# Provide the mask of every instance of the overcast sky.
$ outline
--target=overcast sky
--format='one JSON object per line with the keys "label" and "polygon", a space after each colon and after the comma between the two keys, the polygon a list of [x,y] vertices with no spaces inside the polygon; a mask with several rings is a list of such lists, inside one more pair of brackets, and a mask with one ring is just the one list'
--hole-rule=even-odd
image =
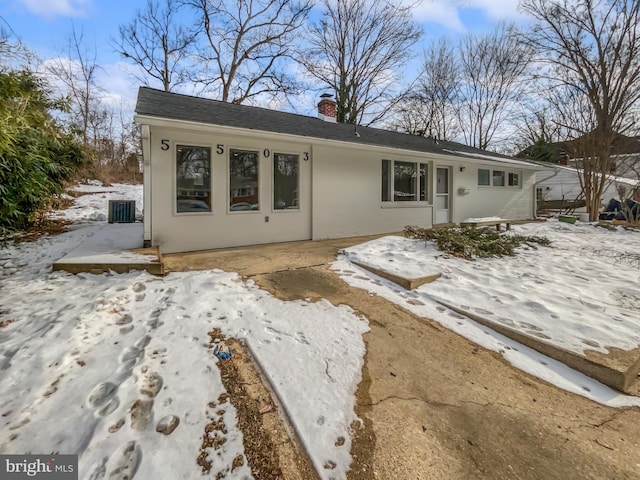
{"label": "overcast sky", "polygon": [[[115,100],[121,98],[126,102],[134,102],[138,85],[125,71],[127,65],[123,63],[110,44],[110,39],[117,35],[119,25],[129,22],[147,0],[0,0],[0,22],[4,30],[10,30],[23,41],[26,46],[44,60],[57,56],[62,52],[73,25],[77,32],[83,32],[87,48],[96,48],[99,62],[103,68],[102,82]],[[445,35],[455,38],[463,33],[490,30],[500,20],[524,21],[517,9],[518,0],[424,0],[415,10],[415,17],[424,27],[423,44],[427,44],[430,39]],[[314,112],[298,112],[309,114]]]}

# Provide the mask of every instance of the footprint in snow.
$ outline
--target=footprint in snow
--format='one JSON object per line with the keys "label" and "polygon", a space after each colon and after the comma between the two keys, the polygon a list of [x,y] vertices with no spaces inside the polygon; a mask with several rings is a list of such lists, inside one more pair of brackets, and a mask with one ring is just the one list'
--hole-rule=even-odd
{"label": "footprint in snow", "polygon": [[134,321],[133,320],[132,316],[130,314],[126,314],[116,319],[115,324],[118,325],[124,325],[129,324]]}
{"label": "footprint in snow", "polygon": [[153,409],[154,401],[151,399],[137,399],[130,405],[129,411],[132,429],[138,431],[142,431],[146,430],[153,419]]}
{"label": "footprint in snow", "polygon": [[179,417],[172,415],[167,415],[161,419],[158,423],[156,427],[156,431],[165,435],[169,435],[176,429],[180,422]]}
{"label": "footprint in snow", "polygon": [[163,384],[163,377],[155,372],[148,372],[143,375],[140,385],[139,391],[141,395],[151,398],[155,398],[162,388]]}
{"label": "footprint in snow", "polygon": [[137,471],[140,461],[142,455],[142,451],[135,441],[130,441],[110,459],[109,464],[108,474],[107,478],[110,480],[129,480],[133,479]]}
{"label": "footprint in snow", "polygon": [[119,405],[119,399],[116,394],[117,392],[117,385],[111,382],[104,382],[95,386],[90,393],[87,399],[87,402],[90,407],[95,409],[98,416],[106,416],[114,412]]}
{"label": "footprint in snow", "polygon": [[297,331],[294,337],[297,342],[306,345],[310,345],[305,336],[303,332]]}

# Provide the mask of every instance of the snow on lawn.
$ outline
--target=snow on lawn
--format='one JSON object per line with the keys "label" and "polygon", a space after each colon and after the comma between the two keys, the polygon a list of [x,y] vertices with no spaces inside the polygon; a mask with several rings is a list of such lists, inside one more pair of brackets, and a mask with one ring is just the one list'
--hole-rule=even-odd
{"label": "snow on lawn", "polygon": [[[567,367],[518,344],[444,307],[434,300],[439,300],[578,353],[588,350],[606,351],[609,346],[627,350],[640,346],[640,264],[615,261],[599,254],[599,250],[638,254],[640,250],[640,232],[627,231],[620,227],[613,232],[587,223],[569,224],[551,220],[546,222],[515,226],[511,234],[545,236],[553,242],[551,247],[520,247],[516,256],[468,261],[442,254],[432,242],[389,236],[345,249],[344,254],[333,266],[350,285],[367,289],[401,305],[419,315],[432,318],[484,347],[500,352],[509,361],[520,368],[568,390],[612,406],[640,405],[640,398],[622,395]],[[407,277],[418,277],[425,271],[439,270],[443,274],[440,279],[411,291],[407,291],[352,264],[350,260],[395,273],[404,272]]]}
{"label": "snow on lawn", "polygon": [[[201,477],[197,461],[206,424],[222,419],[227,428],[226,441],[218,450],[208,449],[212,479],[220,471],[228,478],[252,478],[247,463],[231,472],[232,460],[243,453],[242,434],[237,428],[234,407],[217,401],[224,390],[214,356],[209,348],[208,332],[219,326],[225,335],[246,340],[280,396],[315,465],[323,478],[343,478],[351,460],[348,427],[356,419],[353,410],[364,354],[363,334],[369,325],[348,307],[334,307],[328,302],[280,301],[233,273],[214,271],[172,273],[161,279],[143,272],[98,275],[51,272],[51,264],[81,243],[95,229],[85,221],[105,220],[108,199],[136,199],[138,210],[142,207],[141,186],[116,185],[106,188],[94,184],[82,188],[93,192],[75,199],[82,206],[55,215],[85,222],[74,224],[70,232],[0,249],[0,390],[0,453],[79,453],[80,478],[131,478],[150,479],[155,478],[188,479]],[[347,439],[343,446],[335,446],[339,437]],[[332,461],[337,466],[332,470],[323,467]]]}

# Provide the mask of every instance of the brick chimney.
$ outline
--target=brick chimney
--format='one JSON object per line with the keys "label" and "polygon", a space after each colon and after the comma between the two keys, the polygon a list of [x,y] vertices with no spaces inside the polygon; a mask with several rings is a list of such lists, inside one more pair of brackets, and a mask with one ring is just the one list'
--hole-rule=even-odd
{"label": "brick chimney", "polygon": [[332,99],[332,95],[328,94],[321,94],[321,100],[318,104],[318,118],[330,122],[336,122],[336,117],[337,113],[336,106],[336,102]]}
{"label": "brick chimney", "polygon": [[559,164],[564,166],[568,166],[569,164],[570,158],[569,154],[565,151],[561,151],[559,154]]}

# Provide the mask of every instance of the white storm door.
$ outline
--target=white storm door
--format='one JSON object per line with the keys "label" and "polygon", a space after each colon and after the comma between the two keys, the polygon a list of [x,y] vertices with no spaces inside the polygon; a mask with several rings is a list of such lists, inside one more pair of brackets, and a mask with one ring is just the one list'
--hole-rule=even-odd
{"label": "white storm door", "polygon": [[435,220],[435,224],[450,223],[450,191],[451,171],[451,167],[437,167],[436,177]]}

